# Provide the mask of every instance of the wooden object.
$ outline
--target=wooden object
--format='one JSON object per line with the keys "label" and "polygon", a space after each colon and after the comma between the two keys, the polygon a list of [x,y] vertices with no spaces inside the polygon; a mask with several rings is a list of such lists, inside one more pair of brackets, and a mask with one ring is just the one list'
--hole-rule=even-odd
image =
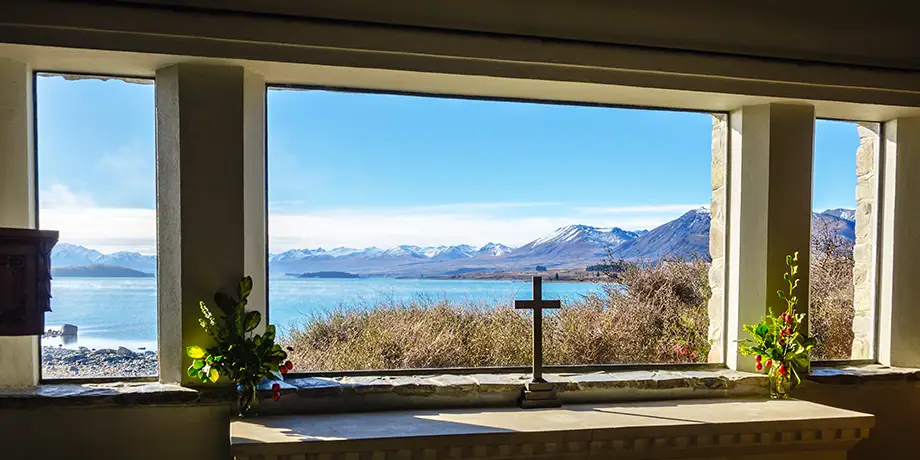
{"label": "wooden object", "polygon": [[50,311],[51,287],[51,270],[50,259],[51,251],[58,240],[58,232],[24,229],[0,228],[0,336],[17,336],[40,335],[44,332],[44,314]]}
{"label": "wooden object", "polygon": [[543,309],[561,309],[561,300],[543,300],[542,295],[542,276],[533,276],[533,300],[514,300],[515,309],[533,309],[533,371],[532,381],[526,385],[519,400],[519,405],[523,408],[560,407],[562,402],[557,396],[554,385],[546,381],[543,377],[543,346],[542,341]]}

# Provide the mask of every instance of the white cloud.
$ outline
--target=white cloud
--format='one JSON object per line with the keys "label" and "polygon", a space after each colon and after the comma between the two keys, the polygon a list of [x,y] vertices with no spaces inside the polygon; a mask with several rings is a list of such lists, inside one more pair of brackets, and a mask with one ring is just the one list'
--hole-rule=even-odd
{"label": "white cloud", "polygon": [[90,197],[85,195],[79,195],[69,190],[69,188],[61,184],[52,184],[49,188],[39,191],[39,195],[40,205],[42,209],[50,208],[59,209],[71,209],[88,207],[92,207],[93,203]]}
{"label": "white cloud", "polygon": [[40,228],[60,231],[60,241],[85,246],[106,253],[125,251],[139,252],[143,254],[156,254],[156,212],[152,209],[80,207],[70,208],[42,208],[39,216]]}
{"label": "white cloud", "polygon": [[[380,208],[340,208],[307,213],[289,213],[271,212],[269,222],[270,251],[277,252],[295,248],[336,247],[341,246],[361,248],[371,246],[390,247],[402,244],[428,245],[481,244],[496,242],[514,246],[521,245],[547,234],[560,227],[573,224],[585,224],[599,226],[618,226],[627,230],[650,229],[673,219],[699,205],[638,206],[615,208],[568,208],[569,212],[548,214],[543,206],[560,208],[559,203],[462,203],[450,205]],[[41,228],[61,231],[61,241],[86,246],[103,252],[132,251],[154,255],[156,248],[156,212],[151,209],[82,207],[80,198],[69,195],[65,188],[59,188],[55,199],[61,206],[43,206],[40,218]],[[618,209],[616,212],[598,213],[599,209]]]}
{"label": "white cloud", "polygon": [[627,206],[609,207],[584,207],[576,208],[577,211],[587,214],[623,214],[646,213],[662,213],[685,212],[702,207],[706,207],[710,205],[708,204],[676,204],[654,205]]}

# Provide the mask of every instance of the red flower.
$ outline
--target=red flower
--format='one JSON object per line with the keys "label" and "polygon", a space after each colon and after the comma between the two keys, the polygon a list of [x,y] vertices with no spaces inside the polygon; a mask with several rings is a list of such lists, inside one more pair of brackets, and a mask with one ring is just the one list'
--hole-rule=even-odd
{"label": "red flower", "polygon": [[281,395],[280,392],[276,392],[272,394],[272,398],[275,402],[276,401],[280,400]]}
{"label": "red flower", "polygon": [[281,366],[279,369],[282,375],[284,375],[288,373],[288,369],[284,366]]}
{"label": "red flower", "polygon": [[791,327],[787,327],[784,331],[785,336],[786,335],[790,335],[792,334],[792,330]]}
{"label": "red flower", "polygon": [[762,356],[760,355],[756,355],[755,358],[755,362],[760,363],[762,360]]}
{"label": "red flower", "polygon": [[682,347],[680,351],[680,356],[687,356],[689,352],[689,351],[688,347]]}
{"label": "red flower", "polygon": [[787,314],[784,319],[786,324],[791,324],[793,319],[792,315],[789,315]]}
{"label": "red flower", "polygon": [[757,362],[755,366],[755,368],[757,371],[761,371],[763,368],[763,364],[759,362]]}
{"label": "red flower", "polygon": [[284,365],[287,370],[292,370],[294,366],[292,362],[289,360],[284,363]]}
{"label": "red flower", "polygon": [[768,368],[772,366],[772,360],[768,359],[765,364],[766,367]]}
{"label": "red flower", "polygon": [[696,351],[694,351],[690,354],[690,358],[694,360],[696,360],[698,355]]}
{"label": "red flower", "polygon": [[281,388],[279,383],[274,383],[272,386],[272,391],[275,392],[279,392]]}
{"label": "red flower", "polygon": [[786,375],[787,373],[787,371],[784,364],[781,363],[779,366],[778,370],[781,375]]}

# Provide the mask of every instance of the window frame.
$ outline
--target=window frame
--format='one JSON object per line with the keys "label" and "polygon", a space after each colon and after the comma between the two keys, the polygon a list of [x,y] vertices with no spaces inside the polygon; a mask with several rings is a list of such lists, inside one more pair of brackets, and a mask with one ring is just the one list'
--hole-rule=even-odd
{"label": "window frame", "polygon": [[[883,247],[882,234],[885,171],[881,166],[885,164],[885,123],[875,121],[822,117],[815,117],[815,130],[817,130],[817,121],[827,121],[851,123],[855,126],[860,123],[877,125],[879,142],[877,154],[873,164],[876,176],[875,192],[875,212],[873,213],[874,221],[869,224],[874,232],[875,238],[873,242],[874,247],[872,252],[873,264],[870,271],[873,277],[873,281],[871,289],[872,297],[870,306],[873,320],[872,331],[873,335],[871,339],[872,350],[868,358],[859,358],[820,360],[810,360],[811,367],[837,367],[870,365],[879,364],[880,337],[881,333],[879,317],[880,313],[880,293],[881,285],[879,281],[881,274],[881,252]],[[812,174],[812,207],[814,202],[814,168]],[[810,319],[811,306],[808,304],[806,318]],[[854,153],[854,174],[855,172],[855,151]]]}
{"label": "window frame", "polygon": [[[33,186],[34,200],[33,207],[34,219],[36,228],[40,228],[40,221],[41,217],[40,208],[39,142],[38,119],[38,80],[40,76],[45,75],[66,77],[71,76],[104,79],[131,80],[147,80],[155,87],[156,77],[121,74],[95,73],[32,69],[31,74],[32,94],[32,134],[33,138],[31,155],[33,164]],[[127,376],[123,377],[111,376],[60,378],[44,378],[42,346],[42,338],[40,335],[36,341],[38,384],[80,384],[87,383],[148,382],[159,382],[159,367],[155,376]],[[155,196],[155,214],[159,208],[159,199]],[[158,324],[157,331],[157,343],[160,343],[160,329]],[[155,241],[157,248],[157,257],[159,257],[159,244]],[[159,296],[157,302],[157,312],[159,309]],[[157,276],[156,281],[159,290],[159,280]],[[159,350],[157,352],[159,359]]]}
{"label": "window frame", "polygon": [[[718,110],[676,108],[623,104],[618,104],[511,97],[498,97],[416,91],[403,91],[345,86],[275,83],[265,81],[265,107],[266,215],[268,220],[268,169],[269,156],[268,133],[268,95],[271,90],[290,91],[324,91],[357,94],[385,95],[496,102],[510,102],[553,105],[705,114],[712,116],[724,116],[730,130],[730,111]],[[728,315],[728,283],[723,283],[721,338],[722,362],[714,363],[596,364],[574,365],[542,365],[546,373],[595,372],[619,372],[643,370],[681,370],[702,371],[723,370],[728,368],[725,358],[725,351],[728,345],[726,331]],[[529,366],[488,366],[482,367],[418,368],[289,372],[287,378],[367,376],[403,376],[437,374],[467,375],[472,374],[503,374],[528,373],[533,369]],[[265,284],[266,288],[266,318],[270,317],[271,308],[269,268],[266,262]],[[728,147],[725,156],[725,188],[730,187],[731,148]],[[731,256],[728,246],[729,232],[727,225],[723,237],[725,265],[722,271],[726,271]],[[726,192],[724,215],[727,223],[730,211],[730,199]],[[266,235],[266,259],[268,256],[269,235]]]}

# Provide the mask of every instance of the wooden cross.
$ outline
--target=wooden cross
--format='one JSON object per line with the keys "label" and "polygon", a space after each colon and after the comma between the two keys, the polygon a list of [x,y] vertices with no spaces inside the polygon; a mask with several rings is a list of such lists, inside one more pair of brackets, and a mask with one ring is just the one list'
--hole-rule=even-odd
{"label": "wooden cross", "polygon": [[561,300],[544,300],[542,297],[542,276],[533,276],[533,300],[515,300],[514,305],[515,309],[533,309],[533,382],[537,382],[541,383],[546,382],[543,378],[543,353],[542,338],[543,309],[557,309],[561,308]]}

